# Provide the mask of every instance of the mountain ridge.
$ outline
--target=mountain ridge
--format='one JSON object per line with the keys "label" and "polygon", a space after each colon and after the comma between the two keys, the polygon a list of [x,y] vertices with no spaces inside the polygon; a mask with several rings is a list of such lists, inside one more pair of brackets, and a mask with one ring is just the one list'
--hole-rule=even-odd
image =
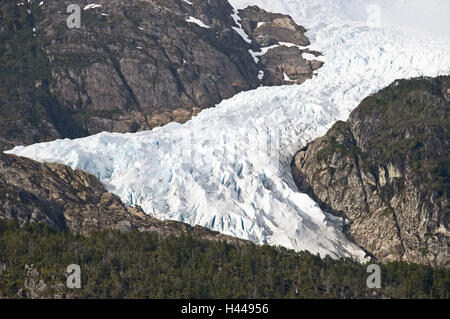
{"label": "mountain ridge", "polygon": [[[99,0],[96,7],[88,7],[89,0],[80,1],[82,29],[69,29],[66,25],[68,1],[29,1],[20,6],[13,0],[1,2],[0,51],[0,115],[3,119],[0,134],[0,149],[63,138],[78,138],[106,131],[123,133],[147,130],[173,122],[186,122],[203,109],[212,107],[242,91],[255,89],[261,85],[275,85],[300,83],[313,76],[314,71],[322,66],[322,62],[303,59],[302,50],[280,46],[268,50],[276,52],[278,59],[262,59],[259,55],[264,43],[277,44],[281,41],[293,40],[295,45],[308,45],[310,41],[304,36],[305,28],[296,25],[290,16],[269,13],[260,9],[259,15],[244,18],[244,28],[249,31],[257,22],[252,19],[263,15],[268,27],[256,36],[264,35],[265,42],[261,43],[252,37],[247,43],[239,32],[246,34],[240,25],[239,14],[245,15],[247,10],[235,11],[226,0],[194,1],[190,3],[180,0],[158,1],[151,0],[141,1]],[[190,16],[206,24],[206,28],[189,22]],[[285,82],[284,73],[291,79]],[[313,52],[317,57],[321,53]]]}
{"label": "mountain ridge", "polygon": [[449,267],[450,258],[448,245],[450,241],[448,200],[449,186],[449,139],[448,122],[450,106],[449,99],[450,76],[436,78],[420,78],[396,81],[388,87],[365,99],[351,114],[348,122],[338,122],[322,137],[312,142],[296,154],[292,164],[293,176],[300,191],[307,193],[317,201],[323,209],[348,219],[347,235],[381,261],[401,260]]}
{"label": "mountain ridge", "polygon": [[144,214],[141,208],[137,206],[125,206],[117,196],[109,193],[96,177],[81,171],[59,164],[42,164],[29,159],[0,153],[0,219],[7,220],[16,220],[20,226],[29,223],[43,223],[59,231],[67,231],[87,235],[95,231],[110,230],[118,230],[124,232],[135,230],[154,233],[164,237],[171,235],[189,234],[204,239],[222,241],[232,244],[251,244],[249,242],[221,234],[199,226],[194,227],[177,221],[161,221]]}

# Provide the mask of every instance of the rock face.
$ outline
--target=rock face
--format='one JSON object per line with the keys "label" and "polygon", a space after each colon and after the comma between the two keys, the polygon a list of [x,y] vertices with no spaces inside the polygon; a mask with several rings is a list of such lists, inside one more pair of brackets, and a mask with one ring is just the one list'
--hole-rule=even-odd
{"label": "rock face", "polygon": [[[81,29],[69,29],[65,23],[69,15],[66,10],[71,1],[30,1],[18,6],[17,1],[7,0],[0,3],[0,42],[0,151],[21,144],[29,144],[61,138],[74,138],[98,133],[102,131],[131,132],[150,129],[174,121],[185,122],[202,109],[210,107],[242,91],[254,89],[262,85],[274,85],[300,83],[314,75],[313,71],[321,66],[321,62],[305,60],[299,47],[278,46],[255,60],[250,52],[261,52],[262,47],[287,42],[302,46],[309,44],[304,28],[298,25],[288,16],[268,13],[255,7],[239,10],[240,19],[226,0],[191,1],[175,0],[143,0],[139,1],[103,0],[95,1],[100,7],[92,8],[84,7],[92,1],[77,1],[81,8]],[[249,39],[245,39],[239,33],[247,32]]]}
{"label": "rock face", "polygon": [[250,6],[243,10],[240,10],[240,16],[242,20],[242,26],[248,35],[250,35],[262,47],[266,47],[278,44],[280,42],[290,43],[301,46],[306,46],[310,44],[309,39],[303,34],[307,31],[304,27],[298,26],[290,16],[279,14],[270,13],[256,6]]}
{"label": "rock face", "polygon": [[264,76],[261,80],[262,84],[266,86],[276,85],[297,84],[301,84],[306,80],[311,78],[315,71],[323,66],[323,62],[314,60],[312,61],[304,59],[302,53],[308,53],[317,57],[322,55],[319,52],[301,48],[309,45],[311,41],[303,34],[307,31],[304,27],[297,25],[291,17],[286,15],[270,13],[256,6],[250,6],[243,10],[239,10],[239,15],[242,19],[241,24],[246,33],[261,47],[266,49],[266,53],[261,56],[260,65],[260,70],[264,72]]}
{"label": "rock face", "polygon": [[274,84],[279,85],[285,85],[286,83],[293,84],[301,84],[306,80],[311,78],[315,71],[323,66],[323,62],[306,60],[302,58],[302,53],[314,52],[317,57],[321,54],[313,51],[304,50],[300,50],[296,47],[279,46],[268,50],[269,51],[261,57],[261,62],[263,68],[264,76],[262,80],[264,85],[270,85]]}
{"label": "rock face", "polygon": [[450,165],[449,102],[450,76],[433,79],[425,78],[397,81],[387,88],[365,99],[351,115],[347,123],[339,122],[324,136],[310,143],[296,155],[292,165],[293,176],[300,190],[309,194],[320,203],[321,207],[350,221],[347,232],[354,241],[382,261],[402,260],[448,267],[450,263],[449,246],[450,235],[449,226],[449,169]]}
{"label": "rock face", "polygon": [[21,224],[28,222],[41,222],[60,230],[67,230],[83,234],[98,230],[115,229],[125,232],[134,230],[155,232],[163,236],[174,234],[178,235],[183,233],[195,235],[205,239],[225,241],[233,244],[245,243],[246,241],[223,235],[198,226],[192,227],[183,223],[171,221],[160,221],[144,214],[139,207],[125,207],[118,197],[106,191],[103,185],[93,176],[81,171],[73,170],[67,166],[54,164],[43,164],[27,159],[0,153],[0,219],[10,220],[15,219]]}

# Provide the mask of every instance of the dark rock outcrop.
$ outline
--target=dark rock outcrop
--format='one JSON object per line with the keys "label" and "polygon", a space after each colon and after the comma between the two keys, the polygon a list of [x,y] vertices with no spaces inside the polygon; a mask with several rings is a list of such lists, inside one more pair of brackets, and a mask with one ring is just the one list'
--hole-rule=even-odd
{"label": "dark rock outcrop", "polygon": [[262,82],[266,84],[286,85],[286,81],[291,84],[301,84],[306,80],[311,78],[315,71],[322,67],[323,62],[319,61],[311,61],[303,59],[302,54],[306,50],[300,50],[296,47],[278,46],[267,51],[261,58],[261,63],[263,67],[264,75]]}
{"label": "dark rock outcrop", "polygon": [[311,43],[304,33],[307,31],[304,27],[297,25],[291,17],[283,14],[270,13],[256,6],[251,6],[239,11],[239,14],[242,19],[241,25],[245,31],[258,45],[256,49],[258,53],[261,47],[266,48],[271,47],[266,53],[262,55],[259,64],[260,70],[264,72],[264,76],[261,80],[262,84],[267,86],[293,84],[300,84],[313,76],[314,72],[323,66],[323,62],[315,60],[311,61],[303,58],[303,53],[308,53],[318,57],[321,53],[307,49],[298,48],[307,46]]}
{"label": "dark rock outcrop", "polygon": [[44,223],[58,230],[67,230],[87,235],[93,231],[115,229],[125,232],[133,230],[154,232],[162,236],[186,234],[191,234],[204,239],[225,241],[236,244],[245,243],[246,241],[220,234],[199,226],[192,227],[184,223],[172,221],[161,221],[144,214],[140,207],[126,207],[118,197],[106,191],[103,185],[92,175],[57,164],[43,164],[24,158],[0,153],[0,219],[16,220],[21,224],[32,222]]}
{"label": "dark rock outcrop", "polygon": [[[322,65],[319,61],[312,62],[304,60],[298,48],[277,47],[256,63],[249,51],[260,52],[263,46],[286,41],[301,45],[309,44],[304,28],[298,25],[288,16],[268,13],[255,7],[240,10],[243,26],[253,43],[246,42],[235,30],[238,26],[232,17],[233,9],[226,0],[191,1],[192,5],[182,0],[143,0],[139,1],[105,0],[95,1],[100,7],[83,10],[90,1],[82,0],[76,2],[82,7],[81,29],[69,29],[65,23],[69,15],[65,10],[72,1],[48,0],[39,5],[39,1],[24,1],[24,5],[18,5],[17,1],[7,0],[0,3],[0,151],[21,145],[63,138],[75,138],[98,133],[102,131],[133,132],[150,129],[174,121],[185,122],[202,109],[210,107],[242,91],[254,89],[262,85],[274,85],[300,83],[313,76],[313,71]],[[186,21],[193,16],[208,27]],[[255,29],[261,20],[266,24]],[[266,73],[260,81],[260,70]],[[284,72],[292,80],[285,81]]]}
{"label": "dark rock outcrop", "polygon": [[365,99],[351,115],[347,123],[339,122],[323,137],[312,142],[297,154],[292,164],[293,176],[300,190],[309,194],[320,203],[322,208],[349,220],[348,235],[359,245],[382,261],[401,260],[418,263],[426,263],[448,267],[450,263],[449,246],[450,237],[449,224],[449,181],[450,171],[449,100],[450,76],[433,79],[423,78],[396,81],[387,88]]}
{"label": "dark rock outcrop", "polygon": [[278,44],[280,42],[290,43],[301,46],[308,46],[310,43],[308,38],[304,34],[307,30],[303,27],[296,24],[294,20],[290,17],[282,14],[270,13],[256,6],[251,6],[239,11],[242,19],[242,25],[247,34],[251,36],[258,43],[263,47],[266,47]]}

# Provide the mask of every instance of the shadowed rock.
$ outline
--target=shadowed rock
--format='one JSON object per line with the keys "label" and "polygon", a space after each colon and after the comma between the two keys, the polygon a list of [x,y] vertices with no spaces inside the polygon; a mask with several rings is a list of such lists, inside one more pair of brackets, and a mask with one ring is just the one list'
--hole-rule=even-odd
{"label": "shadowed rock", "polygon": [[93,231],[109,229],[116,229],[126,233],[133,230],[154,232],[162,236],[186,234],[191,234],[205,239],[225,241],[229,243],[239,244],[247,243],[247,241],[220,234],[198,226],[194,227],[180,222],[170,221],[161,221],[144,214],[140,207],[126,207],[118,197],[108,192],[96,177],[78,170],[73,170],[67,166],[55,164],[43,164],[24,158],[0,153],[0,219],[17,220],[21,225],[30,222],[41,222],[59,230],[67,230],[83,234],[88,234]]}

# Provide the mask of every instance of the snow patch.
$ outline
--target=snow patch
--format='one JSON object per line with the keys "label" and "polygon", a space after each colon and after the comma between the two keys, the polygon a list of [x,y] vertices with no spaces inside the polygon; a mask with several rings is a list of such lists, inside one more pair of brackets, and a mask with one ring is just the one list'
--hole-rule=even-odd
{"label": "snow patch", "polygon": [[246,33],[242,26],[241,21],[241,17],[240,19],[239,13],[237,9],[234,9],[234,11],[232,15],[231,15],[236,25],[238,25],[238,27],[232,27],[243,39],[245,41],[250,44],[252,43],[251,39],[249,37]]}
{"label": "snow patch", "polygon": [[264,22],[258,22],[257,27],[258,28],[264,25],[266,23]]}
{"label": "snow patch", "polygon": [[200,20],[194,17],[190,16],[186,21],[189,23],[193,23],[198,25],[199,26],[203,28],[208,28],[208,29],[211,27],[205,24]]}
{"label": "snow patch", "polygon": [[291,82],[295,82],[295,80],[290,79],[289,76],[285,73],[283,73],[284,77],[284,81]]}
{"label": "snow patch", "polygon": [[258,77],[258,78],[261,82],[264,78],[264,71],[263,70],[259,70]]}
{"label": "snow patch", "polygon": [[85,11],[91,9],[93,9],[97,8],[102,7],[102,5],[96,4],[88,4],[90,5],[86,5],[83,10]]}

